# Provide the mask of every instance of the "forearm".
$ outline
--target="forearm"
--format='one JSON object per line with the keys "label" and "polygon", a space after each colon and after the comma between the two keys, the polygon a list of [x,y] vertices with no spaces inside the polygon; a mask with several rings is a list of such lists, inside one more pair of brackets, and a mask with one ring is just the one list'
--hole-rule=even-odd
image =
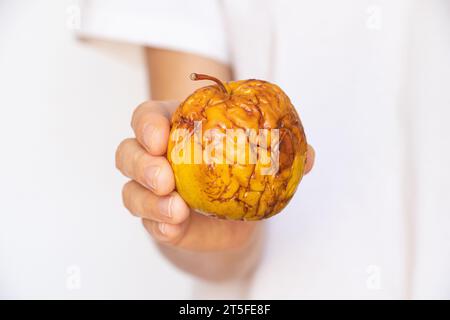
{"label": "forearm", "polygon": [[167,50],[148,48],[145,51],[149,80],[150,95],[152,100],[177,100],[181,102],[197,88],[204,86],[204,83],[189,80],[189,75],[194,72],[205,73],[214,75],[224,81],[231,81],[231,70],[229,66],[207,58],[192,54]]}

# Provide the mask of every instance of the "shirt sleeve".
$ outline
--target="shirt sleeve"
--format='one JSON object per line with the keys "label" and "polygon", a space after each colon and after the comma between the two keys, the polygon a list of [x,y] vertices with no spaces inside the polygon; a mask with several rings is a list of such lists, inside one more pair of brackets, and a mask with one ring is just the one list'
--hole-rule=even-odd
{"label": "shirt sleeve", "polygon": [[224,63],[229,63],[223,14],[219,0],[192,0],[188,1],[178,0],[85,0],[81,5],[81,24],[77,34],[81,37],[92,37],[127,42],[147,46],[192,53],[202,55]]}

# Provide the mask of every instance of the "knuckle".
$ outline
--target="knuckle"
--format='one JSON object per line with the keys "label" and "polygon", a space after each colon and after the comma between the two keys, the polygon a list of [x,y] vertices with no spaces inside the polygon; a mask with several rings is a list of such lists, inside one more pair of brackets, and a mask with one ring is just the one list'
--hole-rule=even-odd
{"label": "knuckle", "polygon": [[143,213],[144,214],[146,214],[148,216],[153,215],[155,212],[155,206],[153,202],[148,196],[143,199],[142,207]]}
{"label": "knuckle", "polygon": [[174,190],[175,186],[175,181],[174,177],[173,172],[170,166],[167,162],[163,161],[156,160],[154,164],[160,168],[158,176],[156,178],[155,185],[155,189],[153,190],[157,195],[162,196],[170,194]]}
{"label": "knuckle", "polygon": [[189,208],[187,206],[184,201],[178,194],[174,193],[172,195],[173,198],[172,203],[172,209],[174,213],[172,219],[172,223],[176,224],[180,224],[187,220],[189,218],[190,212]]}
{"label": "knuckle", "polygon": [[168,238],[167,240],[173,245],[175,246],[179,245],[182,240],[183,239],[187,229],[187,224],[188,223],[185,222],[178,224],[170,224],[167,230]]}
{"label": "knuckle", "polygon": [[145,152],[137,152],[134,154],[133,161],[133,175],[141,182],[145,180],[145,169],[150,163],[150,159],[149,155]]}
{"label": "knuckle", "polygon": [[167,235],[163,234],[160,229],[160,223],[155,221],[150,221],[149,224],[150,224],[149,228],[149,232],[155,240],[161,243],[165,243],[169,242],[169,237],[168,239]]}
{"label": "knuckle", "polygon": [[174,232],[173,232],[169,235],[167,237],[165,241],[167,243],[173,246],[178,246],[181,241],[182,237],[181,231],[179,228]]}
{"label": "knuckle", "polygon": [[115,164],[117,169],[120,170],[123,168],[123,161],[125,156],[125,152],[126,148],[133,140],[132,138],[128,138],[124,140],[118,145],[118,146],[116,150],[115,157]]}
{"label": "knuckle", "polygon": [[[162,174],[165,180],[170,180],[172,178],[173,180],[173,173],[172,168],[167,160],[163,158],[156,158],[157,160],[155,161],[157,165],[161,167]],[[170,181],[166,181],[168,182]]]}
{"label": "knuckle", "polygon": [[142,219],[142,224],[148,233],[153,237],[154,237],[154,233],[153,226],[154,223],[150,220],[144,219]]}
{"label": "knuckle", "polygon": [[143,120],[144,116],[147,112],[151,112],[153,110],[157,109],[157,107],[158,103],[154,101],[148,101],[141,103],[133,112],[131,122],[131,126],[134,128],[141,128],[143,124]]}
{"label": "knuckle", "polygon": [[[167,244],[176,245],[179,233],[179,229],[178,226],[165,223],[163,223],[157,225],[158,231],[158,235],[159,241]],[[162,231],[161,230],[161,225],[164,230],[164,232]]]}
{"label": "knuckle", "polygon": [[136,167],[140,168],[145,166],[149,161],[149,155],[141,150],[142,151],[136,152],[135,152],[133,156],[134,164]]}
{"label": "knuckle", "polygon": [[[174,246],[178,245],[180,241],[180,231],[178,226],[170,225],[165,223],[155,222],[157,221],[143,219],[143,224],[148,233],[159,243],[168,244]],[[164,234],[161,230],[161,225],[165,225],[163,226]]]}
{"label": "knuckle", "polygon": [[140,104],[139,104],[134,110],[132,114],[131,121],[131,126],[134,127],[135,127],[137,121],[142,113],[142,111],[144,108],[148,103],[149,102],[144,102]]}
{"label": "knuckle", "polygon": [[122,191],[122,201],[125,208],[131,212],[131,201],[130,196],[131,192],[130,192],[132,188],[134,183],[133,181],[129,181],[123,186]]}
{"label": "knuckle", "polygon": [[175,213],[173,217],[172,217],[170,222],[177,225],[180,224],[185,221],[186,218],[184,214],[179,212],[177,212]]}

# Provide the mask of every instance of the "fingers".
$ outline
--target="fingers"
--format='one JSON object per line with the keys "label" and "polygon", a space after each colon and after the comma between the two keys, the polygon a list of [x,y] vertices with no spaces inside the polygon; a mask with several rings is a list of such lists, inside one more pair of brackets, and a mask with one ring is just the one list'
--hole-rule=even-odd
{"label": "fingers", "polygon": [[178,243],[183,237],[189,224],[190,210],[186,204],[178,194],[174,192],[167,196],[158,197],[154,194],[134,181],[130,181],[123,187],[123,198],[124,206],[134,215],[142,218],[143,225],[146,229],[157,241],[167,243],[174,245]]}
{"label": "fingers", "polygon": [[133,215],[158,222],[173,224],[179,224],[185,221],[189,216],[190,210],[178,193],[173,192],[166,196],[158,196],[153,193],[134,181],[130,181],[123,187],[122,196],[124,205]]}
{"label": "fingers", "polygon": [[152,156],[134,139],[125,139],[119,146],[116,153],[116,166],[123,174],[131,179],[135,180],[158,195],[166,195],[174,190],[175,184],[173,172],[166,158],[162,156]]}
{"label": "fingers", "polygon": [[190,210],[186,204],[177,193],[173,192],[175,185],[173,173],[169,163],[163,155],[166,153],[170,126],[169,118],[171,113],[178,106],[178,102],[157,102],[152,101],[141,104],[136,110],[133,115],[131,124],[137,139],[127,139],[120,144],[116,153],[116,166],[124,175],[134,180],[127,183],[123,189],[123,201],[126,208],[133,214],[142,218],[144,226],[153,236],[156,240],[174,244],[182,238],[189,222]]}
{"label": "fingers", "polygon": [[188,219],[182,223],[178,224],[174,224],[162,223],[151,220],[143,219],[142,222],[145,228],[157,241],[174,245],[177,245],[183,238],[186,232],[187,227],[189,223]]}
{"label": "fingers", "polygon": [[247,222],[219,220],[196,213],[192,213],[187,205],[177,193],[173,192],[167,196],[158,196],[153,193],[134,181],[130,181],[123,187],[123,202],[125,207],[134,215],[142,218],[143,225],[146,229],[157,241],[177,246],[188,250],[207,251],[221,250],[237,248],[247,241],[249,236],[258,223]]}
{"label": "fingers", "polygon": [[309,173],[312,169],[314,165],[315,157],[315,151],[311,145],[308,145],[306,157],[305,171],[304,173],[305,175]]}
{"label": "fingers", "polygon": [[134,112],[131,125],[135,133],[136,138],[139,142],[151,155],[156,156],[164,155],[166,153],[170,128],[170,123],[169,119],[170,115],[170,110],[172,110],[179,104],[176,102],[165,102],[149,101],[140,105]]}

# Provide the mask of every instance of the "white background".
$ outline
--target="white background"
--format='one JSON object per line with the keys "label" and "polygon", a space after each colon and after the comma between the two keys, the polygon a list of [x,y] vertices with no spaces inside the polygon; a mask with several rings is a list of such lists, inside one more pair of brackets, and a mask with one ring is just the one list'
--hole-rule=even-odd
{"label": "white background", "polygon": [[188,298],[191,294],[191,279],[176,270],[162,258],[142,227],[140,221],[130,216],[122,206],[120,193],[124,178],[114,169],[114,150],[120,140],[132,134],[129,125],[132,109],[148,97],[145,66],[141,49],[120,44],[76,40],[70,28],[74,2],[45,0],[37,1],[16,1],[0,0],[0,268],[0,298]]}
{"label": "white background", "polygon": [[[271,220],[265,253],[246,296],[253,298],[449,298],[450,235],[449,104],[449,0],[425,1],[415,0],[277,1],[273,0],[277,49],[273,80],[285,90],[299,109],[310,142],[318,152],[314,170],[300,186],[301,190],[281,217]],[[0,298],[161,298],[222,297],[235,291],[222,284],[217,288],[221,295],[212,295],[210,290],[193,286],[193,279],[178,271],[160,256],[138,220],[130,216],[122,206],[120,194],[125,179],[114,169],[114,153],[119,141],[132,134],[129,126],[132,110],[147,97],[147,83],[142,51],[137,47],[111,42],[77,41],[72,30],[76,8],[71,0],[0,0]],[[261,51],[252,28],[245,28],[249,10],[239,1],[231,1],[232,25],[237,35],[233,47],[240,79],[260,74],[262,62],[252,59]],[[374,291],[368,284],[374,271],[380,271],[380,287]],[[373,7],[383,18],[373,25]],[[115,1],[117,7],[131,0]]]}

